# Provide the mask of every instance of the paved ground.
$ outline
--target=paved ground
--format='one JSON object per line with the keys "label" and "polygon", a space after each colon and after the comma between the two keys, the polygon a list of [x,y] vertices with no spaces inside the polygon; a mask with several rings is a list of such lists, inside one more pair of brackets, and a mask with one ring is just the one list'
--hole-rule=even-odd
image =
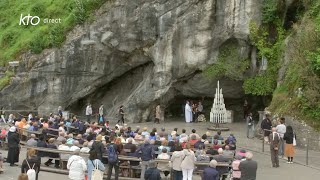
{"label": "paved ground", "polygon": [[[320,176],[320,170],[302,165],[300,164],[304,161],[303,159],[304,151],[298,149],[297,152],[296,163],[292,164],[285,164],[286,160],[282,159],[280,162],[280,168],[271,168],[271,165],[269,153],[268,146],[265,147],[265,153],[261,152],[262,148],[262,144],[260,140],[256,139],[247,139],[245,132],[245,124],[237,123],[228,125],[231,131],[227,132],[223,132],[223,135],[226,136],[232,132],[237,138],[238,144],[239,147],[243,147],[247,149],[252,150],[254,154],[254,160],[258,161],[258,171],[257,180],[318,180]],[[181,122],[174,121],[172,122],[168,122],[157,125],[152,123],[130,124],[129,125],[134,128],[137,126],[143,127],[147,126],[149,128],[155,127],[158,128],[165,127],[168,131],[172,131],[176,126],[180,134],[181,129],[185,128],[188,134],[193,128],[197,129],[199,134],[203,134],[207,131],[207,127],[212,125],[209,123],[194,123],[188,124]],[[0,174],[0,179],[9,180],[16,180],[20,172],[20,169],[16,167],[9,167],[7,163],[5,163],[5,168],[6,170],[4,174]],[[39,176],[39,180],[68,180],[67,175],[54,174],[46,172],[40,172]],[[319,162],[320,157],[318,152],[311,152],[310,154],[315,160],[310,160],[310,162]],[[25,159],[25,151],[20,154],[20,160]],[[7,152],[1,151],[5,156]],[[195,177],[194,179],[199,179],[199,177]],[[313,165],[317,165],[317,163],[313,163]],[[299,162],[301,159],[301,163]]]}

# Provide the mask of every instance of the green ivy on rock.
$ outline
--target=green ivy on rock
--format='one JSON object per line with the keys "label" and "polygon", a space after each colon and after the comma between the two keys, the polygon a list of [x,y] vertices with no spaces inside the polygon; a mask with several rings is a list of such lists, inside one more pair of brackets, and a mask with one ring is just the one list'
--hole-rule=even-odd
{"label": "green ivy on rock", "polygon": [[[285,31],[281,26],[280,20],[276,20],[275,26],[261,25],[260,27],[256,24],[252,22],[250,24],[250,39],[252,43],[258,50],[258,58],[261,59],[264,57],[267,59],[268,65],[266,72],[263,73],[256,76],[245,79],[243,86],[246,94],[261,95],[268,95],[272,94],[276,87],[278,71],[280,66],[280,58],[283,47],[282,48],[285,37]],[[275,30],[275,37],[270,37],[269,31]]]}
{"label": "green ivy on rock", "polygon": [[249,65],[249,61],[247,59],[243,59],[239,58],[239,53],[236,45],[234,44],[229,44],[221,47],[219,53],[217,62],[210,66],[205,69],[203,73],[206,77],[211,78],[227,77],[234,80],[239,80],[243,79],[243,74],[246,70]]}

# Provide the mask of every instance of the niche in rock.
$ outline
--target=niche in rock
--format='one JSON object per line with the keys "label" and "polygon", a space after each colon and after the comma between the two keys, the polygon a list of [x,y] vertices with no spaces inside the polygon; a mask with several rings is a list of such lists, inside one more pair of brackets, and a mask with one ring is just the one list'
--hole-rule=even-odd
{"label": "niche in rock", "polygon": [[283,24],[285,29],[287,30],[292,28],[293,24],[297,22],[299,20],[299,16],[304,12],[304,9],[303,2],[299,0],[294,0],[291,5],[287,7],[287,10],[285,15],[284,24]]}

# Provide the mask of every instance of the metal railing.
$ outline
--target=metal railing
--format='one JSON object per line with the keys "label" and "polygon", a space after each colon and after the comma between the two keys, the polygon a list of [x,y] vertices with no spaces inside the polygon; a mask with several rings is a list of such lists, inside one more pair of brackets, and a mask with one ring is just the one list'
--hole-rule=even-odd
{"label": "metal railing", "polygon": [[[297,144],[298,145],[294,146],[295,151],[295,155],[294,159],[299,163],[303,165],[311,166],[316,168],[320,168],[320,153],[319,149],[315,148],[314,149],[313,151],[310,145],[311,143],[315,143],[319,145],[320,145],[320,141],[319,139],[311,138],[302,138],[301,137],[302,141],[297,139]],[[261,151],[264,152],[265,152],[265,145],[266,145],[264,137],[264,132],[266,131],[270,131],[271,133],[271,130],[264,129],[262,132],[263,139],[262,137],[261,142],[262,142]],[[311,156],[313,161],[310,162],[310,154]]]}

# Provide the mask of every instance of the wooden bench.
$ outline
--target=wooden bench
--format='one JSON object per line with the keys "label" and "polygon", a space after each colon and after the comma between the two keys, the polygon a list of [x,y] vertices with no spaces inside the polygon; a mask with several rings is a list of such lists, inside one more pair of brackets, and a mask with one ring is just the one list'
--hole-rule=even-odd
{"label": "wooden bench", "polygon": [[[74,153],[71,151],[67,151],[54,149],[37,147],[33,147],[22,145],[21,144],[21,148],[32,148],[38,151],[48,152],[55,153],[64,154],[68,154],[72,155]],[[135,176],[135,172],[133,171],[137,171],[141,170],[141,166],[134,166],[128,165],[130,166],[125,165],[127,166],[122,166],[119,168],[129,169],[130,173],[129,174],[130,177],[134,177]],[[126,156],[119,155],[118,158],[119,160],[124,161],[141,161],[140,159],[136,157]],[[195,162],[195,166],[207,166],[209,165],[209,161],[207,162]],[[156,162],[163,163],[168,163],[171,161],[169,160],[159,159],[155,159]],[[89,154],[87,153],[80,153],[80,156],[87,158],[88,158]],[[60,162],[66,162],[66,160],[62,160],[61,158],[55,158],[45,157],[47,158],[60,160]],[[219,163],[217,166],[224,166],[230,167],[230,165],[228,164]],[[103,155],[103,158],[108,158],[108,156],[107,155]],[[197,172],[196,170],[195,173],[196,175],[197,173],[201,174],[201,171]],[[62,170],[64,169],[60,169],[58,170]],[[172,174],[171,172],[171,176],[172,178]]]}

